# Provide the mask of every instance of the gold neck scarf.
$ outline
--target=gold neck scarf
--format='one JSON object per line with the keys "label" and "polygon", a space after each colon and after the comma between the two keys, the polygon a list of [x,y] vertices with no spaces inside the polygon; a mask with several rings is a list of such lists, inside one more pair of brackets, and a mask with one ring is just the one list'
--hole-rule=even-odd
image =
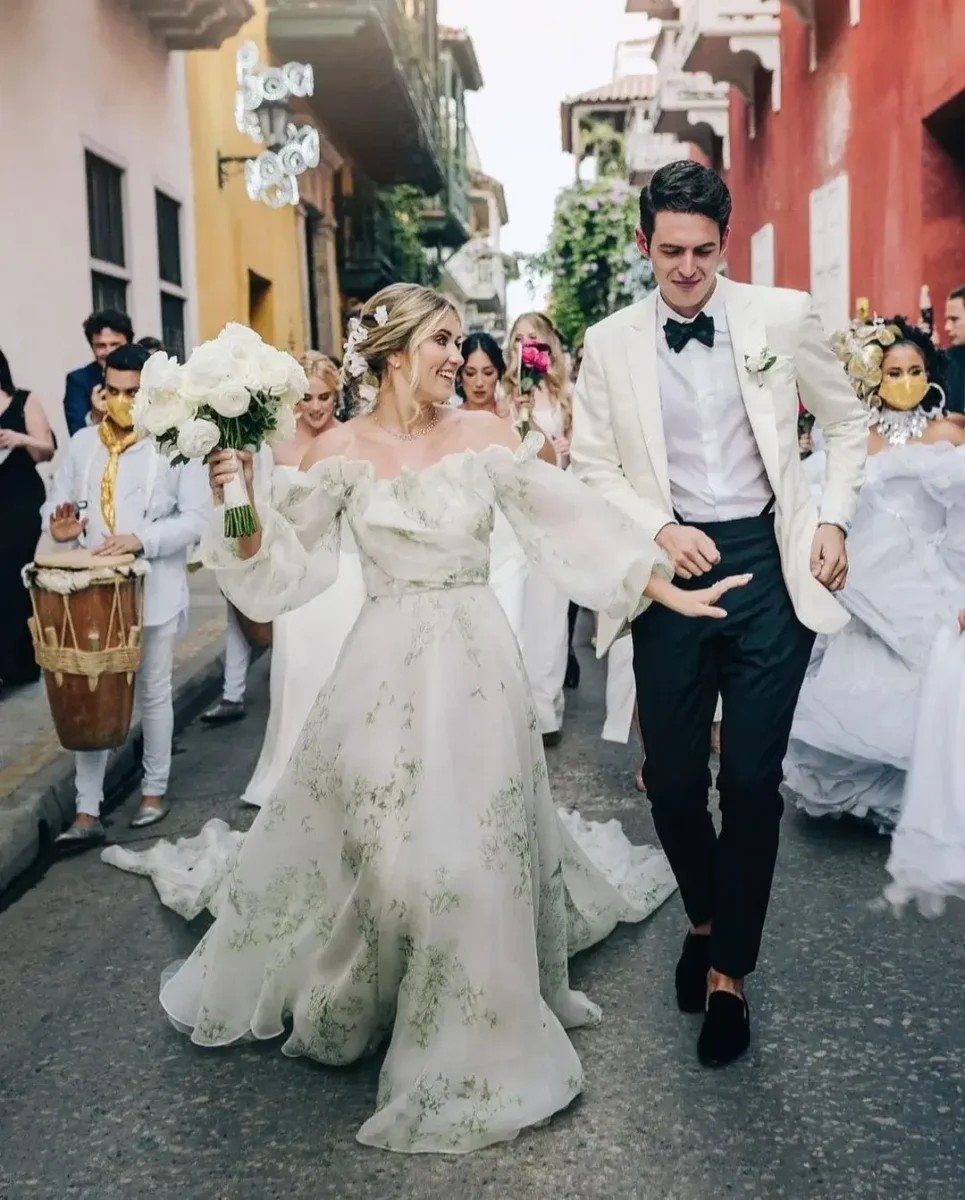
{"label": "gold neck scarf", "polygon": [[120,455],[139,440],[139,434],[133,430],[125,431],[119,429],[109,418],[105,417],[98,426],[100,439],[108,451],[109,458],[102,477],[100,488],[101,511],[106,527],[112,535],[115,531],[116,523],[115,497],[119,462]]}

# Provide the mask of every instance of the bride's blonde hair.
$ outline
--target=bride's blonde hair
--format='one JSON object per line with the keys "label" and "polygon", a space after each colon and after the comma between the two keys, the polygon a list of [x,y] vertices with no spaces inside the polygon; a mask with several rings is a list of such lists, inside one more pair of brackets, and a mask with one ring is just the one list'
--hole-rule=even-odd
{"label": "bride's blonde hair", "polygon": [[[388,374],[388,357],[395,353],[404,353],[409,365],[408,385],[414,394],[419,386],[419,349],[436,333],[448,316],[459,316],[452,304],[439,293],[419,285],[399,283],[386,287],[367,301],[355,319],[359,324],[350,323],[350,332],[342,367],[342,380],[355,412],[369,412],[374,406],[376,397]],[[354,354],[365,359],[365,371],[353,371]],[[355,340],[357,327],[365,331],[363,340]]]}
{"label": "bride's blonde hair", "polygon": [[545,381],[545,389],[551,403],[560,409],[563,419],[564,433],[568,436],[572,421],[572,404],[565,356],[561,336],[549,316],[543,312],[531,311],[520,315],[514,323],[507,339],[505,356],[508,368],[503,381],[504,388],[510,395],[517,390],[519,381],[519,351],[514,344],[520,327],[524,322],[534,327],[540,340],[550,347],[551,365]]}

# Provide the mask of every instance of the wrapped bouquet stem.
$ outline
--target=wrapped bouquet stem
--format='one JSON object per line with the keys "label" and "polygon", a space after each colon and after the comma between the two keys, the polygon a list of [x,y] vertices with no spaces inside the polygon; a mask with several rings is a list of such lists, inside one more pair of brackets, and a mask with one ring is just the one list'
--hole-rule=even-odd
{"label": "wrapped bouquet stem", "polygon": [[[183,366],[163,353],[154,354],[145,365],[134,409],[135,428],[154,439],[160,450],[179,464],[196,458],[206,462],[213,450],[254,450],[291,439],[295,431],[295,407],[308,391],[308,381],[302,368],[291,356],[264,343],[254,331],[232,322],[216,338],[196,348]],[[241,471],[224,489],[224,536],[237,539],[255,533],[258,525]]]}

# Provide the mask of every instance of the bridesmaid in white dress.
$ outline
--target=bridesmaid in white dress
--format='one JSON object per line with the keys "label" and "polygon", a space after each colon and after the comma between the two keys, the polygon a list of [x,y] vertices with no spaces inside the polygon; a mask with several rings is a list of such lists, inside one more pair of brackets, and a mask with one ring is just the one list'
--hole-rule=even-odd
{"label": "bridesmaid in white dress", "polygon": [[[488,413],[512,423],[511,407],[502,399],[501,387],[506,371],[505,359],[497,342],[486,332],[479,331],[468,334],[462,348],[464,363],[457,376],[456,389],[463,411]],[[509,523],[497,508],[495,515],[491,544],[490,585],[496,593],[519,643],[523,645],[526,589],[529,567],[525,554]],[[539,457],[555,466],[557,453],[547,439],[540,450]]]}
{"label": "bridesmaid in white dress", "polygon": [[[270,681],[270,710],[260,757],[242,798],[246,804],[259,807],[268,801],[280,781],[307,716],[332,671],[343,644],[362,607],[365,594],[358,557],[348,529],[343,530],[338,577],[333,585],[304,605],[280,616],[274,623]],[[309,352],[299,359],[309,380],[309,392],[296,409],[298,421],[296,437],[274,450],[275,466],[298,467],[316,438],[335,428],[334,409],[340,386],[338,367],[319,352]]]}
{"label": "bridesmaid in white dress", "polygon": [[[531,567],[527,578],[523,621],[523,652],[544,744],[555,745],[560,741],[565,703],[564,686],[569,650],[568,614],[570,599],[543,571]],[[572,413],[567,365],[559,335],[549,318],[541,312],[530,312],[518,317],[511,330],[508,341],[508,367],[505,384],[508,395],[518,402],[519,348],[524,341],[532,339],[550,346],[551,366],[549,374],[536,392],[532,408],[533,422],[552,445],[557,466],[563,470],[569,465],[569,438]]]}
{"label": "bridesmaid in white dress", "polygon": [[[314,708],[278,789],[227,861],[208,871],[229,831],[213,821],[199,840],[140,855],[113,847],[107,861],[154,876],[167,902],[189,918],[207,906],[217,917],[190,958],[163,985],[160,1001],[173,1023],[204,1048],[284,1036],[283,1052],[338,1066],[387,1045],[374,1112],[357,1135],[367,1145],[407,1152],[461,1153],[507,1140],[568,1106],[583,1088],[582,1066],[564,1029],[599,1022],[600,1010],[569,985],[567,956],[606,937],[618,921],[641,921],[666,899],[675,886],[662,853],[628,843],[616,822],[593,826],[552,806],[543,751],[516,641],[487,581],[492,511],[498,503],[533,559],[585,605],[620,619],[656,600],[695,618],[721,616],[719,597],[748,577],[690,593],[674,588],[659,552],[626,517],[570,476],[536,460],[538,434],[521,446],[504,421],[448,406],[462,342],[459,317],[444,297],[413,285],[394,285],[363,308],[365,372],[355,384],[376,389],[375,409],[317,440],[301,471],[287,471],[253,537],[227,541],[221,520],[212,521],[203,552],[231,598],[254,619],[272,619],[332,582],[338,567],[338,518],[343,515],[355,534],[366,582],[366,604]],[[234,454],[220,453],[210,460],[215,498],[237,469]]]}

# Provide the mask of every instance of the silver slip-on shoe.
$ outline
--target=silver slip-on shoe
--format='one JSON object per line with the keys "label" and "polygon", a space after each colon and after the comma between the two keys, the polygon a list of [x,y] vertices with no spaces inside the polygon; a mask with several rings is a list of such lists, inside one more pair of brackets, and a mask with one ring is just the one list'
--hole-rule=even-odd
{"label": "silver slip-on shoe", "polygon": [[160,806],[154,806],[142,805],[130,822],[130,827],[135,829],[144,828],[156,824],[165,818],[170,811],[170,806],[165,803]]}
{"label": "silver slip-on shoe", "polygon": [[244,702],[234,702],[222,700],[201,715],[200,719],[203,724],[214,725],[231,723],[243,719],[246,714],[246,708]]}
{"label": "silver slip-on shoe", "polygon": [[75,822],[55,839],[54,846],[61,851],[68,852],[85,850],[103,844],[106,840],[106,830],[99,820],[92,825],[80,825]]}

